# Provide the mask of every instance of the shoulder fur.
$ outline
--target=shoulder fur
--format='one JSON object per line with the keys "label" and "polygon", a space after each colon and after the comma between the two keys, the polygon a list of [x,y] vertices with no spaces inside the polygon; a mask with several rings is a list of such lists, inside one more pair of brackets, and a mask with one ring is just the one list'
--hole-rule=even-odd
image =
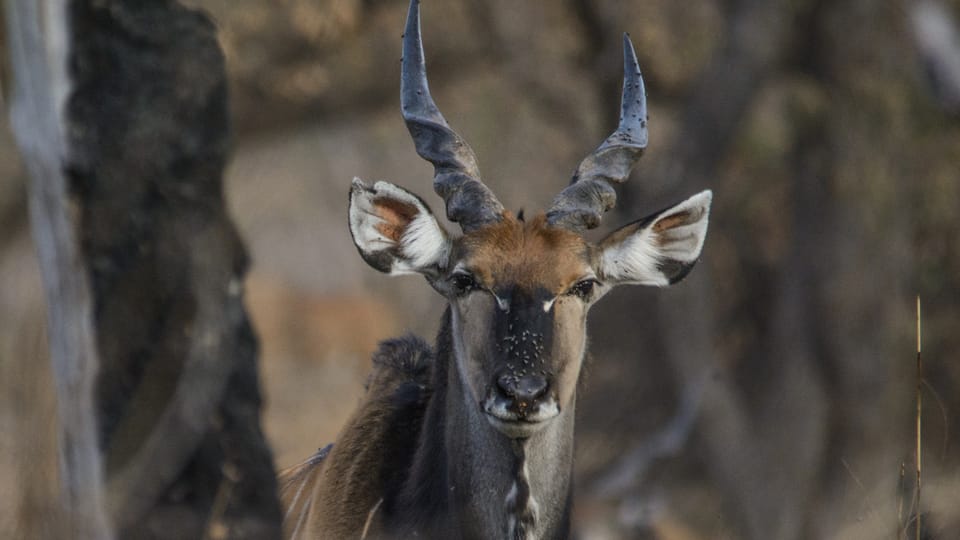
{"label": "shoulder fur", "polygon": [[373,368],[367,383],[367,393],[338,436],[337,443],[322,450],[301,464],[285,470],[279,476],[281,498],[286,513],[284,527],[288,537],[301,533],[308,537],[329,538],[356,537],[371,524],[367,523],[372,510],[390,493],[398,489],[409,469],[422,423],[425,408],[431,394],[430,381],[433,364],[433,350],[422,340],[414,335],[383,341],[373,356]]}

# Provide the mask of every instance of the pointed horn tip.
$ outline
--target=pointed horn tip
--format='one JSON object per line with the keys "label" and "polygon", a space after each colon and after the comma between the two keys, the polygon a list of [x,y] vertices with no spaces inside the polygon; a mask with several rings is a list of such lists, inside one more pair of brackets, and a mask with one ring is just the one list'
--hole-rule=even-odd
{"label": "pointed horn tip", "polygon": [[408,9],[408,14],[413,16],[418,22],[419,18],[420,4],[420,0],[411,0],[410,5]]}
{"label": "pointed horn tip", "polygon": [[411,0],[407,15],[404,32],[401,37],[405,41],[407,37],[412,31],[414,35],[419,35],[419,21],[420,17],[419,10],[419,0]]}

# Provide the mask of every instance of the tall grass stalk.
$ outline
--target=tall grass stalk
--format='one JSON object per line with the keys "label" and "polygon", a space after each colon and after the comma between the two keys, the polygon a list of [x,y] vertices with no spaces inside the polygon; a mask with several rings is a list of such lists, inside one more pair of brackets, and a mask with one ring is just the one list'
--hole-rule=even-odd
{"label": "tall grass stalk", "polygon": [[922,363],[921,302],[919,294],[916,299],[916,324],[917,346],[916,369],[916,431],[915,435],[916,469],[916,481],[915,485],[916,499],[915,540],[921,540],[921,507],[922,467],[922,443],[921,439],[922,427],[922,392],[923,378]]}

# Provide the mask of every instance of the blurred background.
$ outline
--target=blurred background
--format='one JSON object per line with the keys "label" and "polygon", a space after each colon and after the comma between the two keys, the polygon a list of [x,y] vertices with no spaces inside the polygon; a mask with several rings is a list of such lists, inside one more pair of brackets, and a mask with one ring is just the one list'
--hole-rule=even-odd
{"label": "blurred background", "polygon": [[[650,111],[650,146],[597,236],[708,187],[716,194],[702,262],[686,280],[669,289],[620,288],[595,307],[590,320],[591,347],[578,402],[575,529],[580,538],[738,539],[897,538],[914,512],[916,353],[915,295],[923,298],[923,512],[928,538],[960,538],[960,90],[960,2],[892,0],[693,0],[513,2],[506,0],[425,0],[423,32],[433,95],[450,123],[475,148],[486,182],[509,208],[542,209],[567,182],[575,166],[614,128],[619,110],[622,31],[631,33],[646,81]],[[367,267],[355,252],[345,223],[349,179],[390,180],[443,207],[432,193],[432,167],[417,157],[398,111],[400,36],[407,7],[405,0],[190,0],[217,20],[231,80],[235,151],[225,177],[228,200],[255,261],[247,283],[247,303],[260,337],[262,382],[268,399],[263,418],[279,469],[296,463],[335,437],[360,396],[376,341],[408,330],[432,338],[444,303],[419,277],[389,278]],[[5,122],[0,141],[0,495],[0,532],[24,513],[56,504],[55,410],[44,344],[43,298],[27,223],[23,170]]]}

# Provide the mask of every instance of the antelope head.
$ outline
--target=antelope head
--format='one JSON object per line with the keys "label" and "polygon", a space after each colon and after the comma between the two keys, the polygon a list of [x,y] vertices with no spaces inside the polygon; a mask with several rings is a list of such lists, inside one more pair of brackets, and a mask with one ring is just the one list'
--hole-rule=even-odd
{"label": "antelope head", "polygon": [[419,155],[435,166],[434,189],[445,202],[446,216],[461,227],[462,236],[449,235],[422,199],[405,189],[383,181],[369,186],[354,178],[350,194],[349,223],[353,239],[363,259],[375,269],[390,274],[420,273],[450,303],[455,367],[469,402],[478,407],[495,429],[512,438],[529,437],[572,403],[586,345],[586,316],[590,307],[617,284],[667,286],[684,278],[699,257],[707,229],[711,191],[702,192],[674,206],[624,226],[597,243],[588,242],[581,233],[598,226],[602,215],[616,204],[614,185],[624,182],[647,144],[647,113],[643,81],[629,37],[624,35],[624,80],[620,121],[616,130],[577,167],[571,183],[556,196],[549,210],[527,220],[506,210],[480,178],[475,156],[469,146],[450,128],[431,97],[427,83],[419,23],[419,1],[412,0],[403,41],[401,96],[402,113]]}

